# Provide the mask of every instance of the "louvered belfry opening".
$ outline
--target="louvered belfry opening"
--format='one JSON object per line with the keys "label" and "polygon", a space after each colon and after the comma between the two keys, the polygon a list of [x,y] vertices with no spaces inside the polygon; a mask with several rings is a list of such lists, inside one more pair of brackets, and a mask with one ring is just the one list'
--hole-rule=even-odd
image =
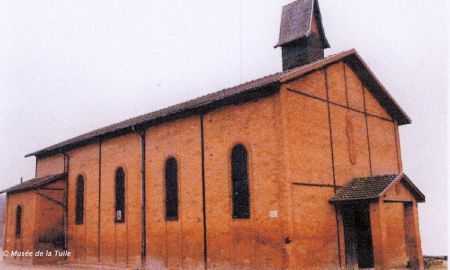
{"label": "louvered belfry opening", "polygon": [[316,61],[324,58],[324,49],[329,48],[329,44],[325,36],[319,6],[317,0],[298,0],[283,7],[279,41],[275,47],[282,47],[282,62],[284,71],[312,63]]}

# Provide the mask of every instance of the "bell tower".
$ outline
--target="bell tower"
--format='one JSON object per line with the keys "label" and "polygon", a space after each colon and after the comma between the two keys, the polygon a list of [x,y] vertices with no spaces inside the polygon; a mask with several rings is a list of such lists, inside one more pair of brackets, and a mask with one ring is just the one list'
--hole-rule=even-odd
{"label": "bell tower", "polygon": [[275,48],[282,47],[282,62],[284,71],[308,64],[324,58],[324,50],[330,47],[325,35],[322,23],[320,10],[317,0],[298,0],[283,7],[279,40]]}

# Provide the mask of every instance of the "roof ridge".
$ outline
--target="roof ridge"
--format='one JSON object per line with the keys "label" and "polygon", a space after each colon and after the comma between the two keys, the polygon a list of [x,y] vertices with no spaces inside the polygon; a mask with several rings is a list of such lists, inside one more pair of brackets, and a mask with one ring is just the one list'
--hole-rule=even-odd
{"label": "roof ridge", "polygon": [[346,56],[356,52],[356,50],[354,49],[350,49],[337,53],[331,54],[315,62],[309,63],[308,64],[281,72],[282,73],[284,73],[283,76],[287,76],[294,73],[294,72],[312,67],[312,66],[316,65],[321,62],[324,62],[331,59],[335,57]]}
{"label": "roof ridge", "polygon": [[409,179],[403,171],[399,173],[389,174],[373,176],[359,177],[354,178],[340,189],[330,200],[333,203],[343,202],[347,201],[368,200],[380,198],[397,183],[405,179],[407,186],[405,185],[415,197],[418,202],[425,202],[425,197],[423,194]]}
{"label": "roof ridge", "polygon": [[391,174],[382,174],[374,175],[363,177],[356,177],[351,180],[369,179],[371,178],[388,177],[397,177],[403,173],[393,173]]}
{"label": "roof ridge", "polygon": [[[83,145],[88,144],[105,136],[116,136],[136,131],[135,128],[143,127],[145,125],[152,125],[159,124],[159,122],[170,121],[180,117],[184,117],[195,113],[199,110],[222,106],[229,104],[235,98],[242,97],[248,99],[255,98],[264,95],[265,92],[252,92],[277,83],[284,83],[302,76],[321,68],[342,60],[352,64],[364,70],[368,70],[367,66],[358,54],[354,48],[340,53],[333,54],[312,63],[284,71],[277,72],[230,87],[226,88],[195,98],[163,108],[144,114],[132,117],[82,134],[25,155],[25,157],[34,156],[41,156],[64,151]],[[392,116],[401,124],[409,123],[409,119],[403,111],[374,76],[371,72],[367,72],[368,78],[375,88],[373,92],[379,91],[380,98],[387,98],[391,103],[383,105],[379,99],[381,106],[391,106],[384,108],[388,111],[393,110]],[[269,95],[280,88],[269,88],[267,92]]]}
{"label": "roof ridge", "polygon": [[[125,119],[90,131],[81,134],[70,138],[58,143],[56,143],[48,147],[38,150],[26,155],[25,157],[30,156],[47,148],[52,147],[69,142],[83,136],[86,136],[92,133],[100,132],[105,129],[130,121],[139,119],[149,115],[154,114],[160,113],[177,107],[192,102],[203,99],[207,97],[221,94],[229,90],[236,89],[243,86],[247,85],[251,85],[253,83],[267,79],[271,77],[275,77],[279,75],[284,75],[285,71],[279,71],[281,72],[276,72],[262,77],[247,81],[234,86],[223,88],[217,91],[213,92],[194,98],[172,105],[158,109],[154,111]],[[194,105],[199,105],[203,103],[193,104]],[[136,125],[140,123],[136,123]]]}

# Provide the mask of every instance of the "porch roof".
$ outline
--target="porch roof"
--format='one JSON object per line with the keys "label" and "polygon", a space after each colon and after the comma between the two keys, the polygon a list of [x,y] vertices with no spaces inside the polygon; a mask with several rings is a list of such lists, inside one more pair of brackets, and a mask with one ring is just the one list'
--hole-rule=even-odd
{"label": "porch roof", "polygon": [[387,190],[395,184],[400,181],[414,196],[418,202],[425,202],[425,196],[411,181],[404,173],[399,174],[395,174],[372,176],[360,178],[356,178],[339,190],[329,202],[338,203],[342,202],[364,200],[377,199],[384,195]]}
{"label": "porch roof", "polygon": [[1,191],[0,190],[0,194],[5,193],[9,193],[25,191],[35,189],[46,185],[59,180],[64,180],[68,177],[66,173],[61,173],[59,174],[54,174],[36,178],[30,179],[22,183]]}

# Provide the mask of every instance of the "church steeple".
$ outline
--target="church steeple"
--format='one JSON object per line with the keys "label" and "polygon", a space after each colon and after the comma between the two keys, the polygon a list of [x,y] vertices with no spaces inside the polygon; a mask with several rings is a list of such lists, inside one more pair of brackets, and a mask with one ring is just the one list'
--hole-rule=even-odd
{"label": "church steeple", "polygon": [[283,71],[311,63],[324,58],[324,49],[329,48],[329,44],[325,36],[319,6],[317,0],[298,0],[283,7],[279,41],[275,47],[282,47],[282,53]]}

